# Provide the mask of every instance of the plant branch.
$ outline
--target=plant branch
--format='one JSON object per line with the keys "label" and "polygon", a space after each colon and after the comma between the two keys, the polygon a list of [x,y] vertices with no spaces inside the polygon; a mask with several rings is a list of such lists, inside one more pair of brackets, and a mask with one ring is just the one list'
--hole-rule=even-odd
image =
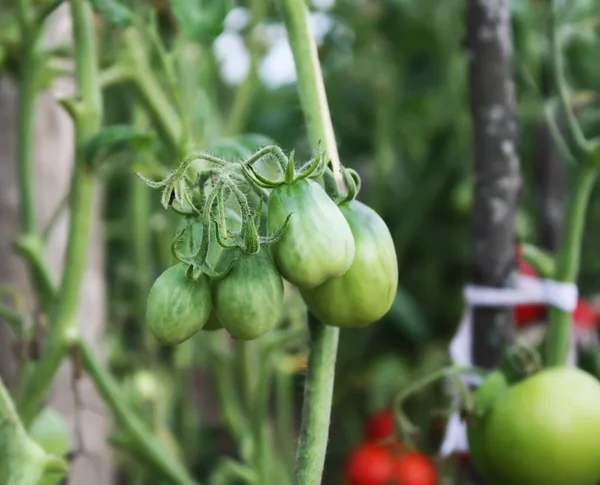
{"label": "plant branch", "polygon": [[152,463],[168,478],[174,483],[186,485],[195,483],[183,466],[175,457],[170,455],[160,444],[123,398],[124,395],[110,374],[100,364],[87,344],[83,341],[79,341],[78,345],[81,355],[84,368],[116,418],[118,422],[130,435],[136,442],[139,449],[146,457]]}
{"label": "plant branch", "polygon": [[551,4],[548,9],[548,23],[552,64],[555,86],[558,92],[561,107],[565,117],[570,136],[576,147],[580,152],[587,153],[590,149],[590,145],[585,136],[579,124],[575,115],[569,99],[569,94],[565,74],[561,43],[559,38],[557,14],[557,4],[556,0],[549,0]]}
{"label": "plant branch", "polygon": [[86,0],[70,0],[75,50],[76,80],[79,101],[75,125],[75,162],[70,189],[70,219],[64,271],[54,307],[50,317],[49,335],[45,351],[30,378],[26,383],[23,394],[19,400],[19,408],[22,419],[26,424],[30,423],[42,405],[53,378],[77,330],[75,317],[78,307],[82,280],[86,265],[91,229],[95,176],[88,166],[84,154],[85,142],[100,129],[102,115],[101,89],[99,84],[97,54],[92,8]]}
{"label": "plant branch", "polygon": [[124,34],[125,47],[129,54],[130,59],[133,65],[133,81],[144,103],[168,146],[180,157],[184,157],[188,149],[186,140],[182,140],[183,132],[183,124],[176,111],[171,104],[164,90],[157,80],[144,52],[142,39],[139,33],[135,28],[131,27]]}
{"label": "plant branch", "polygon": [[311,34],[308,21],[308,11],[304,0],[279,0],[279,3],[293,53],[297,71],[299,95],[307,125],[311,143],[316,149],[320,140],[324,146],[328,156],[331,160],[332,168],[338,185],[342,184],[341,164],[332,123],[319,61],[316,43]]}

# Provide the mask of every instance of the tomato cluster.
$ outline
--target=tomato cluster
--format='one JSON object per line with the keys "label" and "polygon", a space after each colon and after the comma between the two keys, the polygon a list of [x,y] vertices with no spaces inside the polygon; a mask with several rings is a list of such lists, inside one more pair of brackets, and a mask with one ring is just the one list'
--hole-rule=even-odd
{"label": "tomato cluster", "polygon": [[422,453],[414,451],[406,451],[398,440],[394,438],[394,426],[392,410],[386,409],[374,415],[368,420],[365,431],[365,441],[351,452],[347,460],[345,471],[346,485],[436,485],[438,481],[438,474],[435,466],[429,457]]}
{"label": "tomato cluster", "polygon": [[[318,156],[297,174],[292,157],[286,160],[283,180],[271,181],[260,175],[249,162],[240,162],[244,180],[259,189],[269,189],[266,206],[266,237],[259,236],[262,203],[252,209],[245,194],[232,174],[235,166],[229,172],[223,171],[207,197],[201,189],[199,198],[205,205],[198,209],[183,184],[172,175],[168,182],[154,184],[175,192],[163,196],[163,201],[188,201],[193,210],[186,215],[186,225],[178,234],[173,244],[174,254],[180,262],[165,271],[155,282],[148,297],[147,320],[150,329],[161,343],[175,345],[188,339],[201,329],[216,330],[223,328],[235,339],[250,340],[258,338],[273,328],[281,317],[283,301],[283,278],[297,286],[309,310],[324,324],[340,327],[361,327],[379,320],[390,308],[397,291],[398,273],[395,247],[389,230],[377,212],[355,199],[360,187],[359,175],[349,170],[342,171],[349,190],[344,195],[328,186],[328,190],[314,179],[321,177],[333,178],[322,157]],[[226,211],[236,210],[225,206],[230,194],[237,205],[239,232],[232,232]]]}

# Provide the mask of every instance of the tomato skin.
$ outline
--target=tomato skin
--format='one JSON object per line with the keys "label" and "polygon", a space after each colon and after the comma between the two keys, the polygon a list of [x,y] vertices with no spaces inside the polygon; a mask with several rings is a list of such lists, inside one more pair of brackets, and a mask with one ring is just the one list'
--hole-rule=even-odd
{"label": "tomato skin", "polygon": [[386,408],[372,415],[367,422],[365,430],[365,437],[367,441],[378,442],[390,438],[395,434],[394,417],[392,410],[388,408]]}
{"label": "tomato skin", "polygon": [[50,407],[45,407],[35,418],[31,424],[29,430],[29,435],[46,453],[62,457],[66,456],[73,448],[70,432],[66,423],[60,414]]}
{"label": "tomato skin", "polygon": [[493,484],[538,485],[556,484],[583,485],[594,485],[600,478],[600,448],[597,443],[600,432],[600,383],[590,375],[576,368],[558,367],[541,371],[509,387],[494,403],[482,418],[475,418],[469,422],[469,443],[476,466],[488,481]]}
{"label": "tomato skin", "polygon": [[339,327],[363,327],[380,319],[389,311],[395,298],[398,284],[398,270],[396,253],[391,234],[385,223],[375,211],[361,202],[355,200],[348,203],[341,204],[340,209],[350,226],[355,242],[355,255],[350,269],[344,274],[312,289],[301,289],[301,294],[309,310],[322,322],[328,325]]}
{"label": "tomato skin", "polygon": [[273,189],[268,200],[268,230],[271,234],[282,227],[289,214],[294,214],[290,217],[289,224],[281,238],[272,245],[273,258],[282,276],[300,288],[313,288],[332,278],[344,274],[350,267],[354,258],[355,250],[354,240],[348,223],[339,209],[319,184],[309,179],[301,179],[289,184],[284,184]]}
{"label": "tomato skin", "polygon": [[220,267],[227,267],[231,261],[235,260],[230,270],[223,278],[217,279],[213,282],[213,296],[216,314],[223,327],[235,338],[242,340],[253,340],[263,335],[273,328],[281,317],[283,302],[283,281],[266,247],[262,247],[257,254],[248,254],[239,249],[224,251],[219,261]]}
{"label": "tomato skin", "polygon": [[189,280],[186,276],[187,265],[179,263],[164,271],[153,284],[148,297],[146,317],[148,326],[157,340],[165,345],[175,345],[186,341],[199,331],[206,322],[211,312],[212,306],[209,278],[204,274],[196,281]]}
{"label": "tomato skin", "polygon": [[347,485],[388,485],[392,472],[394,464],[394,459],[390,451],[384,447],[371,443],[366,443],[361,445],[350,454],[346,464],[345,471],[346,481]]}
{"label": "tomato skin", "polygon": [[436,485],[438,482],[438,476],[436,467],[429,457],[419,452],[410,452],[401,456],[395,460],[392,472],[392,479],[391,483],[401,485]]}

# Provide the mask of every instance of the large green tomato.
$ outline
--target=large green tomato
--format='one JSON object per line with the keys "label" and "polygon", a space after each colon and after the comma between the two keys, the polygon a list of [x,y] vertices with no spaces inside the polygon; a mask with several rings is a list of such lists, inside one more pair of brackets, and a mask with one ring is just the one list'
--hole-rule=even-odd
{"label": "large green tomato", "polygon": [[284,184],[273,189],[268,200],[268,229],[271,234],[282,227],[288,215],[292,214],[287,228],[280,239],[272,245],[272,253],[276,264],[283,277],[300,288],[313,288],[332,278],[342,275],[350,268],[355,255],[355,245],[351,230],[341,211],[319,184],[309,179],[299,179],[290,184]]}
{"label": "large green tomato", "polygon": [[222,325],[234,338],[242,340],[253,340],[265,334],[276,325],[282,314],[283,300],[283,281],[267,249],[263,245],[257,254],[248,254],[239,249],[227,250],[222,253],[218,267],[226,268],[233,262],[230,270],[226,275],[213,281],[213,299],[218,320]]}
{"label": "large green tomato", "polygon": [[204,326],[208,319],[212,308],[210,282],[207,276],[203,275],[196,281],[189,280],[186,275],[187,266],[182,263],[178,263],[165,271],[158,277],[150,291],[147,304],[147,323],[152,333],[164,345],[176,345],[189,339]]}
{"label": "large green tomato", "polygon": [[390,308],[395,298],[398,282],[398,274],[397,259],[394,244],[389,230],[384,222],[376,212],[361,202],[355,200],[340,205],[340,209],[350,226],[355,243],[355,257],[349,270],[341,276],[329,280],[316,288],[309,289],[301,288],[301,294],[310,311],[322,322],[329,325],[341,327],[361,327],[377,321],[385,315]]}
{"label": "large green tomato", "polygon": [[[481,416],[472,416],[468,423],[469,443],[476,465],[489,483],[507,485],[595,485],[600,479],[600,383],[592,376],[578,369],[558,367],[541,371],[507,388],[498,393],[494,401]],[[482,396],[478,393],[476,397],[477,404]],[[485,398],[489,398],[489,393],[484,393]]]}

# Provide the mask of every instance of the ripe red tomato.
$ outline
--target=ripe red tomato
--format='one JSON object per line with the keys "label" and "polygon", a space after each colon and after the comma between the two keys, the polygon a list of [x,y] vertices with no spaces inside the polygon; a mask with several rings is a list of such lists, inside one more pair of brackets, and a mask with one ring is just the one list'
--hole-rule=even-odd
{"label": "ripe red tomato", "polygon": [[394,458],[390,450],[382,446],[372,443],[364,443],[352,452],[347,460],[345,472],[347,485],[388,485],[394,466]]}
{"label": "ripe red tomato", "polygon": [[589,303],[583,299],[579,299],[577,306],[573,313],[572,317],[575,325],[580,328],[588,328],[592,329],[595,328],[598,322],[598,317],[596,309]]}
{"label": "ripe red tomato", "polygon": [[388,408],[386,408],[372,415],[367,422],[365,430],[365,438],[367,441],[378,442],[391,437],[395,433],[394,426],[394,418],[392,410]]}
{"label": "ripe red tomato", "polygon": [[437,469],[431,459],[427,456],[418,452],[411,452],[403,455],[396,459],[393,466],[392,475],[392,483],[395,485],[436,485],[438,481]]}
{"label": "ripe red tomato", "polygon": [[[524,305],[519,305],[514,307],[514,317],[515,321],[518,326],[542,319],[546,313],[546,307],[541,304],[528,304]],[[524,276],[538,276],[538,275],[534,268],[521,256],[520,251],[517,251],[517,258],[519,266],[519,273]]]}

